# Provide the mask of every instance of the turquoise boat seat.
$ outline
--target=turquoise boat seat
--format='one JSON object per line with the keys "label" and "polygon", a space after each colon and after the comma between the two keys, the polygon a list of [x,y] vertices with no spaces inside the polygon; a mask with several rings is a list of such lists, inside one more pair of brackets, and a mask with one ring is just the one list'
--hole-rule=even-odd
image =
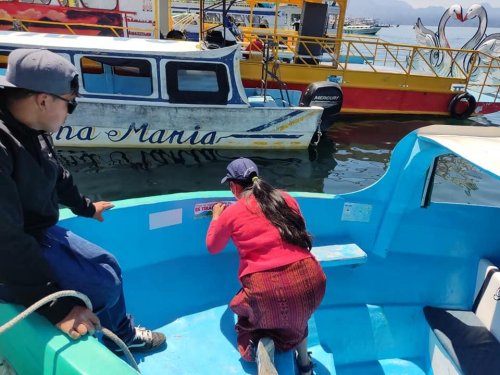
{"label": "turquoise boat seat", "polygon": [[254,107],[260,107],[264,106],[271,107],[277,106],[280,107],[299,106],[302,92],[298,90],[290,90],[268,89],[266,91],[266,99],[264,102],[264,97],[262,94],[261,96],[262,90],[254,88],[245,88],[245,92],[248,98],[250,105]]}
{"label": "turquoise boat seat", "polygon": [[324,267],[339,266],[343,266],[347,265],[354,266],[362,264],[367,261],[367,255],[357,244],[351,243],[345,244],[337,244],[313,247],[311,250],[312,253],[321,264]]}

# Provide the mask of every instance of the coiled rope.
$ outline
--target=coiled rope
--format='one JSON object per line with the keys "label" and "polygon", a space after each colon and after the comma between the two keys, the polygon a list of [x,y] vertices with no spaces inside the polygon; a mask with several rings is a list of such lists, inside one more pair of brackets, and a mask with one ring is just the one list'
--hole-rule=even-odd
{"label": "coiled rope", "polygon": [[[62,297],[76,297],[83,301],[88,309],[92,311],[93,309],[91,301],[85,294],[72,290],[65,290],[53,293],[41,299],[29,307],[12,319],[0,327],[0,335],[4,333],[16,324],[24,319],[41,307],[46,304],[54,301]],[[121,349],[122,349],[129,363],[136,371],[140,372],[138,366],[127,345],[115,334],[106,328],[98,326],[97,330],[114,342]]]}

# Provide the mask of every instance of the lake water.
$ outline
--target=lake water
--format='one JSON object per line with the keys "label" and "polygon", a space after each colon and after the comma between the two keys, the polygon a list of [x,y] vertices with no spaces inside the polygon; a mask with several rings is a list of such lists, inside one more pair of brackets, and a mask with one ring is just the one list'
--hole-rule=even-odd
{"label": "lake water", "polygon": [[[225,174],[226,165],[235,157],[244,156],[252,158],[260,168],[262,176],[273,185],[292,191],[323,192],[336,194],[358,190],[375,182],[381,177],[387,168],[393,147],[405,135],[415,129],[433,124],[480,125],[500,126],[500,113],[462,121],[440,117],[365,117],[341,119],[333,125],[315,149],[292,151],[184,150],[97,150],[61,149],[59,153],[64,163],[72,173],[82,193],[99,200],[113,200],[181,192],[226,189],[219,182]],[[400,43],[415,44],[415,38],[412,26],[383,28],[378,35],[383,39]],[[460,47],[475,33],[475,27],[448,27],[447,34],[452,46]],[[469,196],[471,192],[459,186],[453,194]],[[490,29],[489,33],[500,32],[500,29]]]}

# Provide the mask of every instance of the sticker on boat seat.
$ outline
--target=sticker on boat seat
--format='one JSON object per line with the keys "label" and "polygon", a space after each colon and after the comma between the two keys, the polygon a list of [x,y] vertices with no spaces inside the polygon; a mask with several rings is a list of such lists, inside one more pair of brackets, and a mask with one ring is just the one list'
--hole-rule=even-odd
{"label": "sticker on boat seat", "polygon": [[149,229],[152,230],[170,226],[182,223],[182,208],[170,210],[153,213],[149,214]]}
{"label": "sticker on boat seat", "polygon": [[217,203],[222,203],[227,206],[232,204],[235,202],[233,201],[215,201],[211,202],[208,202],[196,204],[194,207],[194,218],[196,219],[206,217],[211,217],[212,215],[212,207]]}
{"label": "sticker on boat seat", "polygon": [[371,217],[372,209],[372,205],[368,204],[350,203],[345,203],[343,209],[341,220],[343,221],[364,222],[369,222]]}

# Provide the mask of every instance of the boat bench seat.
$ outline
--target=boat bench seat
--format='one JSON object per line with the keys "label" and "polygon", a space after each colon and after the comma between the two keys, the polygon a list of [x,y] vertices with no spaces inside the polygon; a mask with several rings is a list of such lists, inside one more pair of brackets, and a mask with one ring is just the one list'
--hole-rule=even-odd
{"label": "boat bench seat", "polygon": [[471,310],[454,310],[428,306],[424,307],[424,314],[431,329],[430,343],[431,359],[434,373],[465,374],[485,375],[490,374],[500,374],[500,309],[498,305],[500,286],[500,270],[490,262],[484,259],[479,262],[478,279],[476,283],[476,298]]}
{"label": "boat bench seat", "polygon": [[352,243],[338,244],[322,246],[316,246],[310,250],[323,267],[336,266],[346,266],[344,265],[356,266],[365,263],[367,260],[367,255],[357,244]]}
{"label": "boat bench seat", "polygon": [[249,104],[253,107],[275,107],[278,105],[277,104],[272,96],[266,95],[264,99],[264,96],[249,96],[248,98]]}

